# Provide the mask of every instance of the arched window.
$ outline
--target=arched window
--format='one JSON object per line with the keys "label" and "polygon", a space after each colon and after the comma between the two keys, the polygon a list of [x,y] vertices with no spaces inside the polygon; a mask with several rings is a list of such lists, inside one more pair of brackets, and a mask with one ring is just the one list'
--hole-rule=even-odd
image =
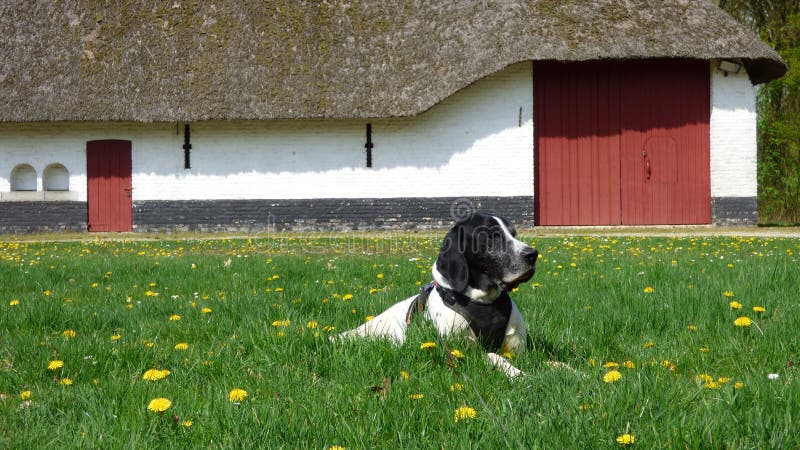
{"label": "arched window", "polygon": [[45,191],[69,191],[69,172],[64,165],[56,163],[46,167],[43,173],[43,187]]}
{"label": "arched window", "polygon": [[10,180],[11,182],[11,191],[37,191],[37,175],[35,170],[31,165],[25,164],[19,164],[12,169]]}

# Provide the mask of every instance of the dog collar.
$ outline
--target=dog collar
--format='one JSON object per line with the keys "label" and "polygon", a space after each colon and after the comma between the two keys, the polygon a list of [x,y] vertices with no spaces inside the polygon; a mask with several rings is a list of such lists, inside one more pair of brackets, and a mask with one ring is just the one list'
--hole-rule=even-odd
{"label": "dog collar", "polygon": [[471,329],[483,347],[489,351],[497,351],[501,349],[505,336],[512,309],[512,302],[507,292],[503,291],[498,298],[489,303],[477,302],[465,295],[451,289],[445,288],[434,281],[421,287],[419,295],[413,300],[406,315],[406,324],[410,323],[413,314],[423,312],[431,291],[435,289],[446,306],[458,313],[466,319]]}

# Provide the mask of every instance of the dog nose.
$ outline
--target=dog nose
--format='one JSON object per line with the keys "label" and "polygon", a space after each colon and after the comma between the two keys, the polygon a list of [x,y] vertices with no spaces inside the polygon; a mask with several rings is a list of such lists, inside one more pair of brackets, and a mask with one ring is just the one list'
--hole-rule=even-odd
{"label": "dog nose", "polygon": [[522,256],[529,264],[533,265],[537,262],[538,256],[538,251],[533,248],[529,247],[522,251]]}

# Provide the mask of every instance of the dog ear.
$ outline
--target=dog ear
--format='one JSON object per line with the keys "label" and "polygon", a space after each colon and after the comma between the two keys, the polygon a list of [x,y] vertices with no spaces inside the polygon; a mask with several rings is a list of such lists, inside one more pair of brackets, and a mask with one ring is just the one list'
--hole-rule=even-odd
{"label": "dog ear", "polygon": [[458,292],[464,291],[467,286],[468,280],[468,268],[466,259],[464,255],[464,230],[463,226],[457,226],[447,234],[444,240],[437,259],[436,268],[439,272],[449,283],[452,289]]}

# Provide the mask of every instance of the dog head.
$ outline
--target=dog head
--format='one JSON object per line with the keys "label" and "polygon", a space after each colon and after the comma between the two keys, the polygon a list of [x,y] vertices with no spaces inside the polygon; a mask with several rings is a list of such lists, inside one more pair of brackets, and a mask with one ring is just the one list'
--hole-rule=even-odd
{"label": "dog head", "polygon": [[464,294],[476,300],[492,301],[503,291],[509,291],[528,280],[534,275],[538,252],[530,246],[516,239],[516,231],[508,221],[498,217],[481,213],[477,213],[468,218],[457,222],[445,237],[433,270],[434,279],[442,286]]}

